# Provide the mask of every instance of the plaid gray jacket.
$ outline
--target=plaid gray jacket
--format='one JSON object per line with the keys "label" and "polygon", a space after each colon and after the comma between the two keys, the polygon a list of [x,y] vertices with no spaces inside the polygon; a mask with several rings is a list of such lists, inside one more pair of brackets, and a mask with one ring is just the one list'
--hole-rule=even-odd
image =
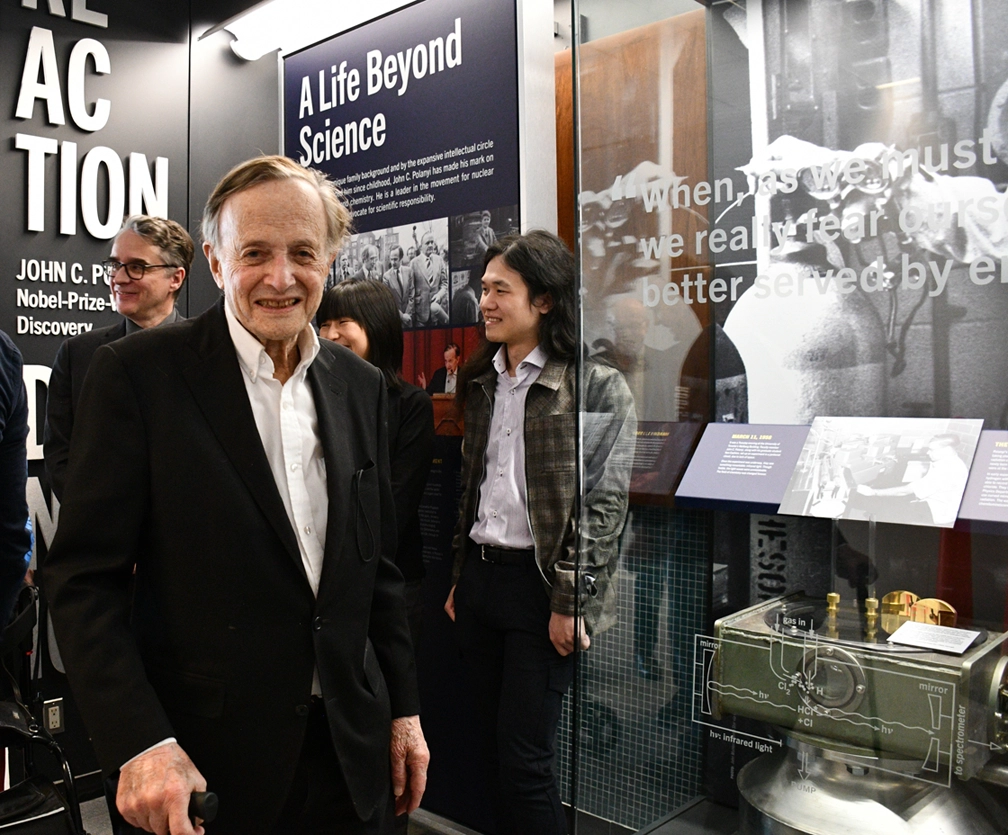
{"label": "plaid gray jacket", "polygon": [[[579,610],[590,633],[602,632],[616,621],[615,585],[619,539],[627,514],[629,485],[635,444],[636,418],[632,395],[619,371],[591,360],[585,362],[583,380],[585,407],[583,414],[583,498],[578,519],[577,482],[577,407],[574,363],[549,359],[527,394],[524,424],[525,466],[528,511],[538,564],[555,613],[574,615],[576,585],[580,590]],[[485,454],[496,385],[496,371],[492,369],[471,381],[465,408],[460,513],[453,540],[453,583],[458,580],[466,555],[468,536],[475,521],[485,466]],[[580,581],[575,583],[575,557],[580,537]]]}

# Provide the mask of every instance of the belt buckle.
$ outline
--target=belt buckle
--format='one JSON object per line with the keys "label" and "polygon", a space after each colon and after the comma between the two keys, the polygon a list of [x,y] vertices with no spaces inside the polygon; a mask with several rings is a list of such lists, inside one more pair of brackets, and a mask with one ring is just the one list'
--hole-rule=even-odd
{"label": "belt buckle", "polygon": [[492,564],[492,561],[487,557],[486,552],[486,548],[485,544],[479,544],[480,553],[480,557],[482,561],[487,562]]}

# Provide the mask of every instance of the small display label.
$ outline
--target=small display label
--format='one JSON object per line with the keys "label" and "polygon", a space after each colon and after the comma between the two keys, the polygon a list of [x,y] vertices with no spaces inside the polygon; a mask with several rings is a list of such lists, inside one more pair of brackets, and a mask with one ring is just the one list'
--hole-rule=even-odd
{"label": "small display label", "polygon": [[909,621],[902,624],[888,639],[891,642],[922,649],[962,655],[980,635],[981,632]]}

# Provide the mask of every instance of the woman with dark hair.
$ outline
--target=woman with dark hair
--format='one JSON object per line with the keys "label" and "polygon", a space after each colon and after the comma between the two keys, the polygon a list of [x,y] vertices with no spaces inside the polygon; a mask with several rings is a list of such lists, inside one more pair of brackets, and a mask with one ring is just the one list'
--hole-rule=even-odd
{"label": "woman with dark hair", "polygon": [[422,559],[422,542],[418,510],[432,462],[435,431],[431,398],[421,389],[402,380],[403,331],[400,317],[391,289],[379,282],[351,282],[336,285],[324,294],[317,315],[320,336],[342,344],[379,369],[385,378],[388,392],[388,438],[393,496],[397,522],[398,546],[395,561],[406,581],[405,595],[411,635],[415,650],[419,643],[422,619],[421,584],[425,571]]}
{"label": "woman with dark hair", "polygon": [[556,733],[563,697],[573,677],[573,650],[589,648],[591,636],[615,622],[615,573],[619,536],[626,518],[636,422],[631,392],[617,370],[586,359],[580,370],[583,417],[583,478],[578,497],[578,431],[576,290],[574,257],[559,238],[542,230],[494,241],[487,249],[480,304],[487,338],[460,371],[456,395],[465,415],[460,514],[453,542],[453,584],[444,608],[456,624],[460,649],[474,679],[477,711],[499,835],[561,835],[568,830],[553,767]]}

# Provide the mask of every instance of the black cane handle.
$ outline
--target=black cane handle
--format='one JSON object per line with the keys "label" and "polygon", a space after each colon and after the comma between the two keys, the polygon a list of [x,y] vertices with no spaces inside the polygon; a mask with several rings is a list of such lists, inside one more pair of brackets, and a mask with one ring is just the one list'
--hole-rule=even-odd
{"label": "black cane handle", "polygon": [[217,814],[219,804],[217,795],[213,792],[207,791],[202,792],[192,792],[188,808],[188,812],[190,819],[200,818],[205,823],[211,823],[215,818]]}

